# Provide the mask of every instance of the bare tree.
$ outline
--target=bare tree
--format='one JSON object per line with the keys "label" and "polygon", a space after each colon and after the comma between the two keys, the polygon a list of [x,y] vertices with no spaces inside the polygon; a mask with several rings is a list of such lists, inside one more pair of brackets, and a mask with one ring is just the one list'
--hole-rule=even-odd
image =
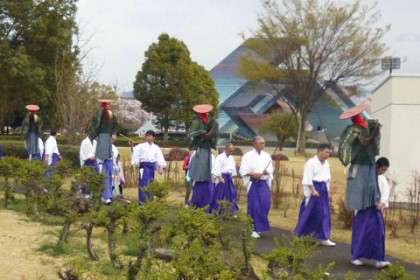
{"label": "bare tree", "polygon": [[285,0],[281,1],[267,0],[262,2],[265,12],[258,16],[259,28],[252,33],[253,39],[245,41],[246,46],[251,50],[253,54],[241,58],[240,73],[250,81],[269,88],[271,93],[275,95],[279,94],[283,95],[284,83],[289,87],[286,99],[293,104],[294,112],[299,124],[299,131],[296,151],[304,153],[305,149],[305,139],[304,134],[305,126],[309,113],[316,102],[327,93],[328,89],[340,82],[345,81],[350,84],[359,83],[377,76],[381,72],[378,68],[379,62],[386,50],[385,46],[381,41],[388,27],[380,28],[376,26],[380,17],[379,13],[374,6],[361,6],[360,0],[356,0],[350,4],[338,4],[334,1],[308,0]]}
{"label": "bare tree", "polygon": [[54,120],[55,120],[54,126],[66,130],[70,137],[70,141],[74,143],[76,140],[77,133],[83,133],[85,130],[97,106],[96,101],[99,96],[91,91],[92,83],[89,79],[83,80],[86,76],[78,75],[76,65],[69,65],[64,58],[57,58],[56,62],[55,73],[56,91],[54,95],[56,108],[57,108]]}

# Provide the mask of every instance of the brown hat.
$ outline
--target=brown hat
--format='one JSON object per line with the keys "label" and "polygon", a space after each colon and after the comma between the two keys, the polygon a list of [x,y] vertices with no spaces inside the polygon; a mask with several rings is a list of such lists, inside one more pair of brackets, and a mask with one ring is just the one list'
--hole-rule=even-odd
{"label": "brown hat", "polygon": [[206,104],[200,104],[195,106],[194,105],[193,110],[197,113],[208,113],[212,111],[214,107],[212,105]]}
{"label": "brown hat", "polygon": [[28,106],[27,104],[25,108],[29,111],[32,112],[37,111],[39,110],[39,106],[38,105],[30,104]]}
{"label": "brown hat", "polygon": [[344,112],[338,117],[343,120],[346,119],[350,118],[359,114],[367,109],[367,105],[362,104],[362,105],[355,106],[351,108],[350,108]]}

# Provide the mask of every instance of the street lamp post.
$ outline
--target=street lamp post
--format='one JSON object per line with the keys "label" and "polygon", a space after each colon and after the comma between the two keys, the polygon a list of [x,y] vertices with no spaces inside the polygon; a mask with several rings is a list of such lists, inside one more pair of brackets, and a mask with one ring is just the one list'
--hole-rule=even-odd
{"label": "street lamp post", "polygon": [[389,70],[389,73],[391,76],[393,68],[394,69],[400,69],[401,63],[400,59],[399,57],[395,57],[387,56],[389,57],[385,57],[380,61],[382,62],[381,65],[382,70]]}

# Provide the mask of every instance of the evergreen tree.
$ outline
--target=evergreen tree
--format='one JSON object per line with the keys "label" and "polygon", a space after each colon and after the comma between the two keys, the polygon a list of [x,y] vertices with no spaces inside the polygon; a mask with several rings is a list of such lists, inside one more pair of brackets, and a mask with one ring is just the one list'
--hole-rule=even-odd
{"label": "evergreen tree", "polygon": [[161,34],[158,39],[158,43],[153,43],[145,53],[145,62],[143,63],[141,71],[138,72],[133,86],[135,98],[142,102],[142,106],[149,112],[151,112],[155,115],[158,126],[164,128],[165,134],[165,139],[167,139],[167,134],[170,127],[185,126],[191,121],[193,113],[192,107],[200,103],[207,103],[211,104],[216,108],[215,113],[217,115],[218,94],[214,87],[214,83],[209,74],[204,68],[191,60],[189,52],[185,44],[181,41],[171,37],[167,34]]}

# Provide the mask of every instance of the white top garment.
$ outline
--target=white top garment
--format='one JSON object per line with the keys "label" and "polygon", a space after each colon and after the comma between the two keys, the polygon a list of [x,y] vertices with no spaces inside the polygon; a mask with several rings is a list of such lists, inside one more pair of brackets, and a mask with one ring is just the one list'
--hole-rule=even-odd
{"label": "white top garment", "polygon": [[45,155],[48,155],[48,164],[49,166],[52,162],[52,155],[55,153],[59,155],[59,152],[56,139],[54,136],[49,136],[45,143]]}
{"label": "white top garment", "polygon": [[212,175],[215,177],[214,180],[217,185],[219,182],[219,177],[223,174],[221,173],[226,173],[231,174],[232,177],[237,176],[236,163],[235,159],[232,155],[228,156],[227,156],[225,152],[224,152],[217,156],[213,162],[212,169]]}
{"label": "white top garment", "polygon": [[266,181],[271,190],[271,184],[273,177],[273,173],[274,169],[273,168],[271,156],[267,153],[263,151],[259,153],[254,149],[243,155],[239,172],[242,177],[244,184],[247,188],[248,192],[252,184],[251,177],[246,175],[250,173],[258,173],[262,174],[265,169],[270,175],[263,175],[259,178]]}
{"label": "white top garment", "polygon": [[390,187],[388,183],[388,181],[384,174],[380,175],[378,175],[378,182],[381,194],[380,202],[384,204],[386,206],[384,207],[389,207],[389,203]]}
{"label": "white top garment", "polygon": [[303,189],[303,193],[305,197],[310,197],[312,192],[310,188],[313,184],[313,181],[324,182],[326,183],[329,192],[330,186],[331,176],[330,172],[329,163],[326,159],[322,164],[317,155],[307,161],[304,167],[303,177],[302,181]]}
{"label": "white top garment", "polygon": [[227,157],[225,152],[224,152],[219,155],[216,158],[213,164],[212,173],[215,176],[221,176],[222,173],[227,173],[232,175],[233,176],[237,176],[236,164],[235,159],[232,155],[228,156]]}
{"label": "white top garment", "polygon": [[38,138],[38,147],[40,154],[41,158],[43,156],[44,148],[44,144],[41,138]]}
{"label": "white top garment", "polygon": [[131,164],[134,165],[138,164],[142,162],[156,162],[156,167],[160,166],[162,167],[166,167],[167,165],[165,160],[163,154],[158,145],[154,144],[155,143],[149,144],[148,142],[144,142],[135,146],[133,149]]}
{"label": "white top garment", "polygon": [[81,142],[79,156],[81,168],[82,167],[84,166],[84,162],[88,159],[95,156],[95,154],[97,142],[96,140],[91,141],[89,137],[87,137]]}
{"label": "white top garment", "polygon": [[112,153],[113,163],[116,164],[116,160],[119,153],[118,149],[117,148],[113,143],[112,146]]}

